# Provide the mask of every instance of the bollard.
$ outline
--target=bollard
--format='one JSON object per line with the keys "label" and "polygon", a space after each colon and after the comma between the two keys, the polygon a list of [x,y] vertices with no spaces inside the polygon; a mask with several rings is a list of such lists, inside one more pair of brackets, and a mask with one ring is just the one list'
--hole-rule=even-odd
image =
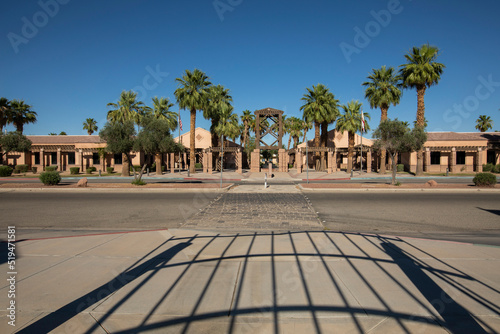
{"label": "bollard", "polygon": [[101,170],[99,170],[99,177],[101,177]]}
{"label": "bollard", "polygon": [[446,171],[446,175],[448,178],[449,174],[449,168],[447,168]]}
{"label": "bollard", "polygon": [[350,177],[353,177],[353,169],[351,169]]}
{"label": "bollard", "polygon": [[190,171],[188,167],[188,169],[187,176],[190,177]]}
{"label": "bollard", "polygon": [[267,189],[267,173],[265,173],[265,189]]}
{"label": "bollard", "polygon": [[147,175],[149,178],[149,166],[147,169]]}

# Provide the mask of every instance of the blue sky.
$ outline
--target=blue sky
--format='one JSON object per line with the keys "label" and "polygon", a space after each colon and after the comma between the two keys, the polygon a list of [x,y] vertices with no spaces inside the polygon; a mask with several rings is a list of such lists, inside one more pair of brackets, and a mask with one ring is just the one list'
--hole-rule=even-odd
{"label": "blue sky", "polygon": [[[270,107],[284,110],[286,115],[301,117],[300,107],[305,88],[320,83],[325,84],[343,105],[353,99],[363,102],[363,109],[372,115],[371,128],[379,124],[380,110],[371,110],[365,98],[362,84],[373,68],[379,68],[384,65],[397,67],[405,62],[404,55],[414,46],[430,43],[440,49],[439,61],[447,66],[439,84],[428,89],[425,97],[428,131],[475,131],[475,121],[480,114],[490,115],[494,122],[493,130],[500,130],[500,70],[499,61],[500,4],[497,0],[471,1],[430,1],[392,0],[388,1],[276,0],[272,1],[250,0],[139,1],[133,0],[110,1],[43,0],[39,1],[4,1],[0,6],[2,17],[0,21],[0,95],[9,99],[24,99],[38,114],[38,123],[25,126],[25,134],[41,135],[63,131],[74,135],[87,134],[82,128],[83,121],[90,117],[96,119],[100,128],[106,123],[107,103],[117,101],[121,91],[135,89],[146,104],[150,105],[153,96],[169,97],[174,103],[175,78],[182,76],[185,70],[202,69],[214,84],[221,84],[230,89],[236,113]],[[416,114],[416,91],[405,90],[400,105],[389,108],[389,117],[413,122]],[[181,113],[185,131],[189,131],[189,113],[185,109]],[[197,125],[207,128],[209,123],[198,112]]]}

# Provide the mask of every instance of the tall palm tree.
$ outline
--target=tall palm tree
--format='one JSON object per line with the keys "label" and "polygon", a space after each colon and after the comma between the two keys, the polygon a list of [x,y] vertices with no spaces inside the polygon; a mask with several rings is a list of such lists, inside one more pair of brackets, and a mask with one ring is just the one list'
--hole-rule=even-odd
{"label": "tall palm tree", "polygon": [[[140,123],[140,121],[145,111],[145,107],[143,102],[137,100],[137,93],[131,91],[122,91],[120,98],[117,103],[108,103],[106,106],[116,108],[108,111],[107,116],[108,121],[113,122],[118,122],[122,123],[128,121],[134,121],[138,126]],[[122,176],[130,176],[130,163],[127,154],[123,153],[122,156]]]}
{"label": "tall palm tree", "polygon": [[[443,64],[435,62],[439,52],[439,48],[425,44],[419,48],[415,47],[405,56],[407,63],[400,66],[400,75],[402,78],[402,84],[403,88],[415,88],[417,92],[417,117],[416,115],[417,126],[424,127],[425,123],[425,109],[424,98],[426,89],[433,85],[438,83],[445,67]],[[417,152],[417,162],[416,175],[423,175],[423,148]]]}
{"label": "tall palm tree", "polygon": [[[290,138],[292,138],[294,143],[292,148],[296,148],[298,144],[299,139],[302,135],[302,120],[296,117],[291,117],[291,124],[292,122],[290,133]],[[289,145],[290,147],[290,142]]]}
{"label": "tall palm tree", "polygon": [[97,122],[95,119],[91,118],[87,118],[85,122],[83,124],[83,130],[86,130],[88,134],[88,135],[92,135],[94,132],[98,130]]}
{"label": "tall palm tree", "polygon": [[[365,97],[370,103],[370,108],[380,108],[381,112],[381,122],[387,119],[388,110],[391,104],[395,106],[399,104],[402,93],[399,87],[400,77],[395,73],[395,69],[392,67],[387,68],[384,64],[380,69],[372,69],[372,73],[366,78],[370,80],[365,82],[362,85],[366,87],[365,93]],[[386,159],[386,151],[385,149],[381,151],[381,156],[380,173],[385,175],[386,167],[385,163]]]}
{"label": "tall palm tree", "polygon": [[7,125],[8,124],[11,117],[11,108],[10,101],[3,97],[1,98],[0,99],[0,134],[3,130],[3,127]]}
{"label": "tall palm tree", "polygon": [[170,110],[174,105],[168,98],[161,97],[161,98],[156,97],[152,98],[153,108],[147,108],[147,114],[150,114],[153,118],[158,119],[166,120],[169,125],[170,130],[173,131],[177,128],[178,124],[178,113]]}
{"label": "tall palm tree", "polygon": [[37,114],[35,111],[31,110],[32,106],[28,105],[22,100],[12,100],[10,104],[11,105],[10,122],[16,127],[16,131],[22,133],[25,124],[34,123],[37,121]]}
{"label": "tall palm tree", "polygon": [[[334,119],[338,113],[338,109],[337,105],[338,101],[330,91],[322,84],[317,85],[312,87],[312,89],[306,88],[307,92],[302,99],[304,103],[300,108],[303,112],[303,118],[305,121],[314,123],[315,127],[315,146],[319,148],[321,144],[320,129],[322,123],[326,123],[326,125],[334,121]],[[320,156],[318,151],[316,154],[316,169],[319,170],[325,167],[324,163],[320,164],[318,160]],[[322,152],[321,156],[324,158],[324,152]],[[323,136],[324,139],[325,134]]]}
{"label": "tall palm tree", "polygon": [[229,94],[229,89],[225,89],[223,85],[209,86],[205,95],[205,105],[203,108],[203,115],[205,119],[211,119],[211,125],[210,130],[212,137],[212,147],[218,147],[219,145],[218,141],[219,137],[215,132],[215,128],[219,122],[221,116],[222,108],[229,105],[233,101],[231,96]]}
{"label": "tall palm tree", "polygon": [[205,73],[197,69],[192,72],[187,69],[182,77],[183,78],[175,78],[179,86],[174,93],[181,109],[190,109],[190,172],[195,173],[195,136],[196,110],[203,110],[203,108],[206,104],[206,97],[205,97],[207,90],[211,83]]}
{"label": "tall palm tree", "polygon": [[302,119],[301,128],[303,132],[303,138],[302,142],[305,142],[306,140],[307,135],[307,131],[311,130],[313,126],[311,121],[303,120]]}
{"label": "tall palm tree", "polygon": [[488,116],[484,115],[480,115],[476,121],[476,125],[475,128],[481,132],[485,132],[489,129],[492,129],[493,123],[492,119]]}
{"label": "tall palm tree", "polygon": [[254,120],[255,116],[248,110],[244,110],[242,116],[240,116],[244,128],[243,131],[243,145],[246,149],[247,145],[248,139],[250,136],[250,128],[252,120]]}
{"label": "tall palm tree", "polygon": [[[355,138],[355,133],[362,130],[362,124],[361,110],[362,104],[358,101],[353,100],[346,105],[342,105],[343,113],[337,120],[336,126],[336,130],[341,132],[348,131],[348,159],[347,172],[350,172],[353,167],[352,159],[353,157]],[[367,113],[363,113],[364,118],[370,120],[370,115]],[[365,120],[365,131],[369,130],[368,124]]]}

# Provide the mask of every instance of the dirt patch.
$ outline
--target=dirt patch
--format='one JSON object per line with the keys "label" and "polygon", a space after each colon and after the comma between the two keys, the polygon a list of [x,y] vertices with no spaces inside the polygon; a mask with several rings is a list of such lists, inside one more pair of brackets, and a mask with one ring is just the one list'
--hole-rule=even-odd
{"label": "dirt patch", "polygon": [[[138,186],[127,183],[103,183],[95,184],[89,183],[86,188],[164,188],[168,189],[175,188],[220,188],[220,184],[212,183],[150,183],[143,186]],[[76,184],[62,183],[58,185],[54,186],[46,186],[42,184],[38,183],[3,183],[5,184],[0,184],[0,188],[48,188],[52,189],[63,188],[70,188],[81,189],[83,188],[78,188]],[[228,187],[231,183],[222,184],[222,188]]]}

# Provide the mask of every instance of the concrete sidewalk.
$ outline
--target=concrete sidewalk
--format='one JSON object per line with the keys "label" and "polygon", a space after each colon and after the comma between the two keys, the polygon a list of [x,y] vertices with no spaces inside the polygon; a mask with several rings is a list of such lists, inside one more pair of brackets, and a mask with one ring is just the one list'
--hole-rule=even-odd
{"label": "concrete sidewalk", "polygon": [[[188,230],[163,230],[21,241],[17,243],[16,310],[16,328],[8,325],[7,311],[9,286],[3,281],[0,294],[1,306],[0,333],[129,333],[146,332],[169,333],[392,333],[396,332],[429,333],[463,332],[467,333],[500,332],[500,248],[407,238],[322,231],[308,232],[218,234]],[[3,262],[0,269],[5,274],[10,271]],[[7,258],[2,252],[2,262]]]}

